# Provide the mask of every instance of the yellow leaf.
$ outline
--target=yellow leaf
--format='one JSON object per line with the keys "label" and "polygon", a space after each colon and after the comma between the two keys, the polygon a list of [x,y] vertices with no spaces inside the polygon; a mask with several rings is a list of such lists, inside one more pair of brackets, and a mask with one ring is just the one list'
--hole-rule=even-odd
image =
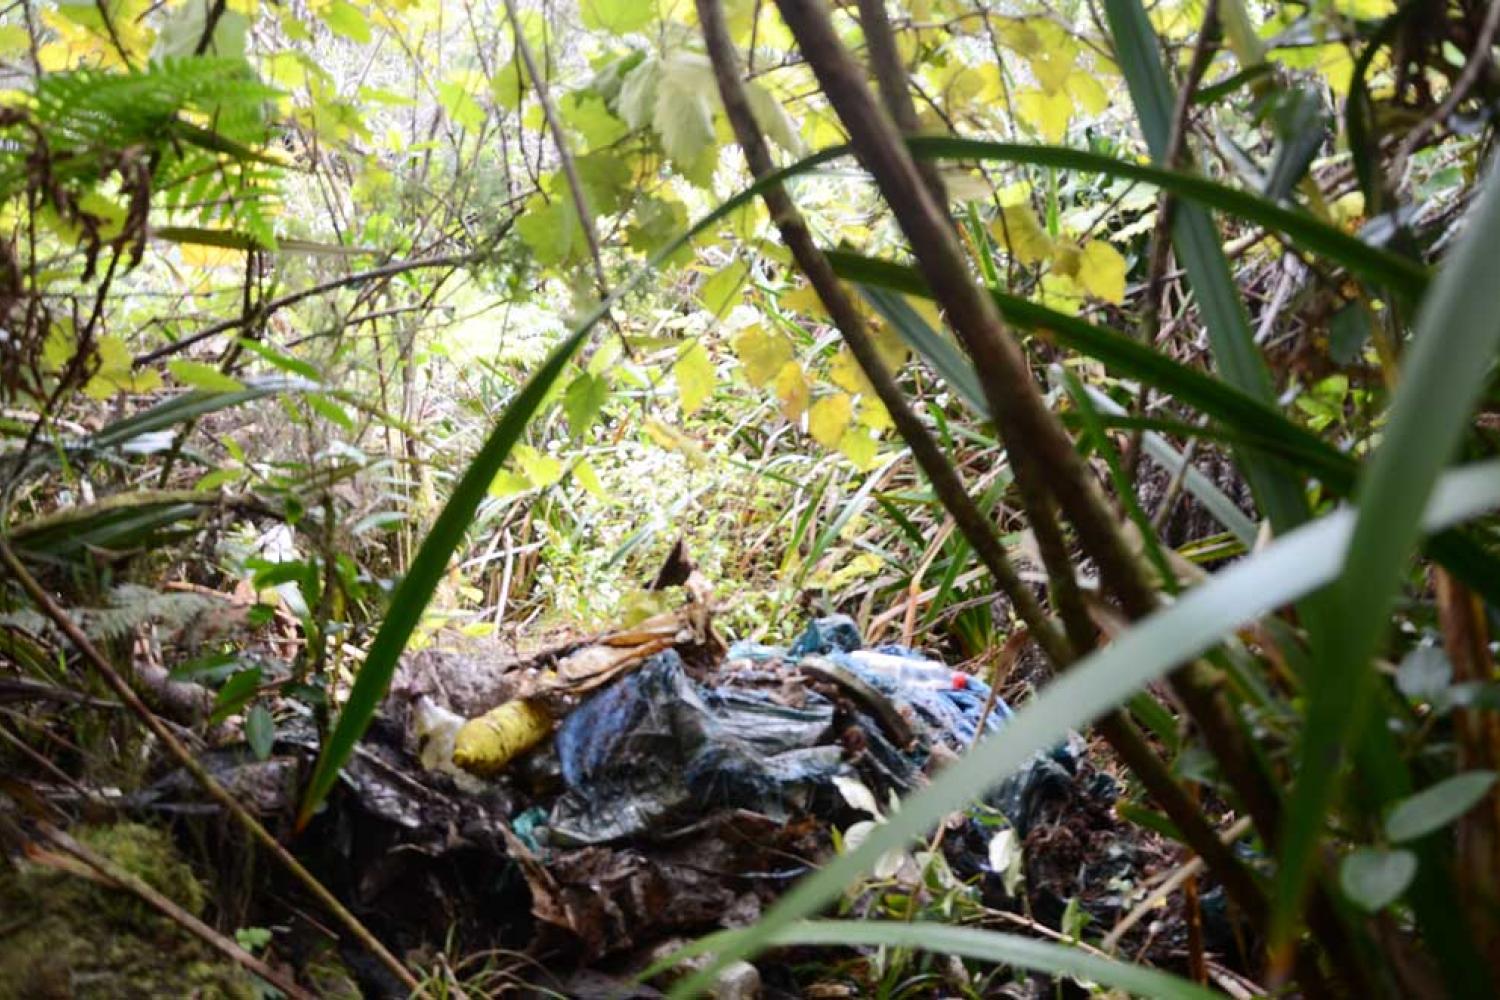
{"label": "yellow leaf", "polygon": [[1089,72],[1076,68],[1068,76],[1065,83],[1066,91],[1078,106],[1091,115],[1101,114],[1109,105],[1109,95],[1101,83]]}
{"label": "yellow leaf", "polygon": [[850,423],[852,415],[851,397],[843,392],[817,399],[808,412],[808,427],[810,435],[820,444],[829,448],[836,447]]}
{"label": "yellow leaf", "polygon": [[1072,243],[1059,242],[1053,246],[1051,261],[1051,270],[1053,274],[1073,278],[1077,276],[1082,263],[1082,253],[1079,247]]}
{"label": "yellow leaf", "polygon": [[859,471],[868,471],[876,465],[878,444],[875,438],[864,428],[851,428],[840,438],[837,448]]}
{"label": "yellow leaf", "polygon": [[888,429],[894,426],[892,418],[883,403],[877,398],[872,395],[861,398],[858,420],[864,426],[876,431]]}
{"label": "yellow leaf", "polygon": [[1082,250],[1078,278],[1085,290],[1096,297],[1115,304],[1124,303],[1127,265],[1125,259],[1113,246],[1103,241],[1095,240],[1088,243]]}
{"label": "yellow leaf", "polygon": [[871,323],[869,332],[878,357],[886,369],[893,374],[899,371],[905,363],[910,351],[906,343],[896,331],[881,323]]}
{"label": "yellow leaf", "polygon": [[873,389],[863,370],[849,348],[845,346],[840,349],[831,362],[829,368],[829,378],[834,384],[851,393],[866,395],[873,395]]}
{"label": "yellow leaf", "polygon": [[1004,206],[999,217],[991,225],[991,231],[998,243],[1005,248],[1015,260],[1024,265],[1034,265],[1048,258],[1052,252],[1052,241],[1040,224],[1029,204],[1023,202]]}
{"label": "yellow leaf", "polygon": [[1049,142],[1055,143],[1064,139],[1073,110],[1073,100],[1063,89],[1050,93],[1040,90],[1027,90],[1017,94],[1015,99],[1017,111],[1022,119]]}
{"label": "yellow leaf", "polygon": [[1070,315],[1075,315],[1079,312],[1083,298],[1083,291],[1074,279],[1064,274],[1049,272],[1042,275],[1039,286],[1038,301],[1060,312]]}
{"label": "yellow leaf", "polygon": [[669,425],[656,418],[650,418],[643,423],[643,428],[649,438],[660,447],[680,453],[695,467],[702,467],[708,464],[707,459],[698,443],[679,429]]}
{"label": "yellow leaf", "polygon": [[715,383],[715,368],[701,342],[693,341],[682,350],[672,370],[678,389],[680,404],[684,415],[690,415],[698,410],[711,394]]}
{"label": "yellow leaf", "polygon": [[822,302],[815,289],[810,285],[804,285],[792,291],[783,294],[778,297],[779,303],[783,308],[800,314],[823,318],[827,318],[827,314]]}
{"label": "yellow leaf", "polygon": [[795,361],[788,361],[781,369],[774,380],[774,391],[780,401],[783,414],[788,421],[798,422],[808,406],[810,390],[800,365]]}
{"label": "yellow leaf", "polygon": [[784,335],[776,332],[769,332],[759,326],[750,326],[739,332],[732,341],[732,347],[744,368],[747,379],[754,387],[760,387],[771,381],[794,356],[792,344]]}

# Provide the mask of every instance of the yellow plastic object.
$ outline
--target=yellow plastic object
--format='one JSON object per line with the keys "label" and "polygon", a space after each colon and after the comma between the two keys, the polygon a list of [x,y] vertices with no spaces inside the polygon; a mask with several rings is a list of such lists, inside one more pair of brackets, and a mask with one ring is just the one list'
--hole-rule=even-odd
{"label": "yellow plastic object", "polygon": [[484,715],[468,721],[459,729],[454,744],[453,763],[474,774],[487,775],[501,771],[514,759],[534,747],[551,733],[553,722],[551,716],[537,703],[526,700],[514,700],[502,704]]}

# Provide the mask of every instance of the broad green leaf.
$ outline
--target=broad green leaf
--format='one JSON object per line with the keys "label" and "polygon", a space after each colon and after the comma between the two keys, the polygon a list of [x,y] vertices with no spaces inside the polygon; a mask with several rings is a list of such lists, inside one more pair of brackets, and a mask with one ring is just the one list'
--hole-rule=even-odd
{"label": "broad green leaf", "polygon": [[444,111],[454,123],[466,129],[477,130],[484,125],[486,113],[475,97],[484,85],[483,79],[477,72],[461,70],[450,74],[437,87],[438,100]]}
{"label": "broad green leaf", "polygon": [[806,149],[794,123],[781,103],[757,82],[751,81],[746,84],[745,93],[756,121],[766,136],[782,149],[794,155],[801,155]]}
{"label": "broad green leaf", "polygon": [[677,50],[662,62],[657,82],[652,124],[660,138],[663,150],[682,170],[691,170],[707,154],[711,153],[715,143],[713,116],[718,93],[711,66],[704,55]]}
{"label": "broad green leaf", "polygon": [[836,448],[844,435],[852,419],[852,405],[850,396],[843,392],[821,397],[813,403],[808,412],[808,432],[820,444],[827,448]]}
{"label": "broad green leaf", "polygon": [[275,733],[275,722],[269,710],[262,703],[256,703],[245,716],[244,729],[246,741],[256,758],[263,761],[269,757],[274,745]]}
{"label": "broad green leaf", "polygon": [[715,367],[702,343],[696,339],[685,346],[672,368],[673,376],[678,388],[680,404],[684,415],[690,415],[696,412],[711,395],[716,379]]}
{"label": "broad green leaf", "polygon": [[652,54],[643,59],[623,77],[614,109],[632,130],[642,129],[652,124],[655,113],[658,89],[662,68],[661,62]]}
{"label": "broad green leaf", "polygon": [[655,0],[580,0],[578,7],[581,23],[586,29],[606,31],[617,35],[638,30],[651,23],[658,16]]}
{"label": "broad green leaf", "polygon": [[605,152],[596,152],[579,157],[575,163],[589,209],[597,215],[611,215],[617,212],[631,191],[632,171],[630,165],[618,156]]}
{"label": "broad green leaf", "polygon": [[[726,964],[767,947],[796,922],[824,908],[872,868],[886,851],[900,850],[956,810],[963,809],[1024,764],[1034,754],[1123,703],[1155,679],[1204,652],[1237,627],[1292,602],[1336,578],[1348,550],[1356,514],[1346,509],[1297,529],[1180,596],[1176,602],[1141,621],[1049,682],[1032,702],[1018,709],[1002,730],[941,771],[929,785],[910,796],[855,849],[836,858],[798,884],[751,927],[729,939],[707,939],[715,958],[702,970],[676,987],[673,996],[689,996],[706,987]],[[1437,530],[1468,519],[1500,503],[1500,462],[1486,462],[1448,473],[1434,493],[1423,520],[1425,530]]]}
{"label": "broad green leaf", "polygon": [[504,498],[528,492],[535,487],[523,473],[508,469],[502,469],[495,474],[487,488],[488,495],[498,498]]}
{"label": "broad green leaf", "polygon": [[520,238],[532,252],[537,262],[544,266],[558,265],[574,259],[582,260],[587,254],[588,249],[585,235],[574,208],[569,199],[555,198],[549,202],[536,194],[528,202],[515,227]]}
{"label": "broad green leaf", "polygon": [[717,318],[722,318],[742,301],[745,284],[750,272],[750,262],[738,258],[718,271],[704,282],[699,291],[699,299],[705,309]]}
{"label": "broad green leaf", "polygon": [[371,29],[365,14],[357,7],[346,0],[332,0],[321,12],[320,17],[335,34],[361,44],[368,43],[371,39]]}
{"label": "broad green leaf", "polygon": [[593,466],[586,460],[579,460],[572,468],[572,473],[577,482],[589,493],[598,499],[607,502],[609,498]]}
{"label": "broad green leaf", "polygon": [[566,94],[559,103],[559,111],[563,120],[583,137],[586,149],[596,149],[612,145],[627,134],[629,129],[626,123],[610,112],[602,96],[589,91]]}
{"label": "broad green leaf", "polygon": [[592,425],[608,397],[610,386],[608,379],[602,375],[583,372],[570,383],[564,393],[563,406],[572,436],[578,439]]}
{"label": "broad green leaf", "polygon": [[1341,861],[1339,872],[1339,882],[1344,895],[1362,909],[1372,913],[1380,911],[1400,897],[1409,885],[1417,872],[1418,860],[1410,851],[1361,848],[1352,852]]}
{"label": "broad green leaf", "polygon": [[1398,803],[1386,818],[1385,831],[1388,839],[1397,844],[1419,838],[1442,828],[1460,817],[1480,801],[1494,786],[1497,776],[1493,770],[1474,770],[1450,777]]}
{"label": "broad green leaf", "polygon": [[514,447],[513,456],[519,470],[535,488],[543,488],[553,485],[561,479],[565,471],[562,462],[555,457],[541,452],[536,448],[526,445],[519,444]]}
{"label": "broad green leaf", "polygon": [[245,390],[246,386],[236,378],[225,374],[215,367],[211,365],[186,359],[172,359],[167,362],[167,368],[178,381],[192,388],[210,392],[237,392]]}

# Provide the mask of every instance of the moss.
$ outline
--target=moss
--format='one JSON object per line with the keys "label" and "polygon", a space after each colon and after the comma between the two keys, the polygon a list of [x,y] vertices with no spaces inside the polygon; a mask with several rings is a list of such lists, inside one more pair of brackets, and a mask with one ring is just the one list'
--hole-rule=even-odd
{"label": "moss", "polygon": [[[16,871],[0,871],[0,1000],[122,998],[186,997],[249,1000],[255,996],[248,974],[130,893],[106,887],[88,879],[25,862]],[[75,830],[75,837],[196,915],[203,912],[206,899],[204,889],[165,833],[136,823]]]}

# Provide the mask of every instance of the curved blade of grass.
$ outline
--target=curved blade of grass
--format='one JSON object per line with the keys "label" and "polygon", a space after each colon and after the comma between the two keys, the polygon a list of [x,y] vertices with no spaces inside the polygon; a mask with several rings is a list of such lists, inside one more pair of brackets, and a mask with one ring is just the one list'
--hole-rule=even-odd
{"label": "curved blade of grass", "polygon": [[[454,551],[461,542],[491,482],[572,357],[614,305],[647,280],[658,275],[661,264],[700,233],[758,197],[763,190],[792,176],[790,168],[764,178],[732,197],[660,249],[597,306],[577,326],[562,343],[557,346],[506,407],[497,424],[466,469],[394,591],[388,610],[361,666],[338,720],[321,752],[298,811],[296,826],[300,831],[335,784],[339,772],[367,728],[388,689],[403,650],[432,597]],[[842,151],[826,151],[795,165],[803,170],[842,155]]]}
{"label": "curved blade of grass", "polygon": [[[1208,649],[1235,628],[1301,598],[1337,578],[1354,532],[1356,512],[1347,508],[1292,531],[1258,553],[1223,570],[1164,609],[1137,623],[1110,645],[1088,656],[1050,683],[996,734],[938,774],[930,785],[910,796],[854,850],[842,855],[800,883],[740,937],[714,949],[714,962],[674,990],[673,996],[688,996],[707,987],[723,966],[768,947],[795,922],[819,911],[871,870],[885,852],[904,848],[912,839],[924,835],[949,813],[966,807],[1020,766],[1033,754],[1126,701],[1147,684]],[[1500,461],[1489,461],[1447,473],[1430,498],[1421,524],[1425,530],[1437,530],[1466,520],[1500,504]]]}
{"label": "curved blade of grass", "polygon": [[1358,488],[1358,516],[1348,556],[1329,599],[1334,613],[1322,635],[1314,637],[1318,684],[1310,689],[1298,778],[1288,807],[1273,910],[1273,939],[1285,944],[1314,864],[1319,834],[1340,789],[1340,761],[1357,740],[1374,701],[1376,675],[1369,667],[1389,628],[1389,614],[1400,592],[1420,532],[1420,515],[1443,468],[1457,450],[1500,347],[1500,312],[1494,308],[1494,289],[1500,285],[1500,260],[1491,243],[1500,226],[1500,170],[1492,166],[1457,246],[1444,265],[1420,314],[1380,445],[1366,467]]}
{"label": "curved blade of grass", "polygon": [[1149,968],[1093,954],[1077,948],[1018,935],[931,922],[821,920],[794,923],[773,937],[772,945],[830,945],[911,948],[981,960],[1096,983],[1136,995],[1167,1000],[1222,1000],[1221,995],[1196,983]]}

